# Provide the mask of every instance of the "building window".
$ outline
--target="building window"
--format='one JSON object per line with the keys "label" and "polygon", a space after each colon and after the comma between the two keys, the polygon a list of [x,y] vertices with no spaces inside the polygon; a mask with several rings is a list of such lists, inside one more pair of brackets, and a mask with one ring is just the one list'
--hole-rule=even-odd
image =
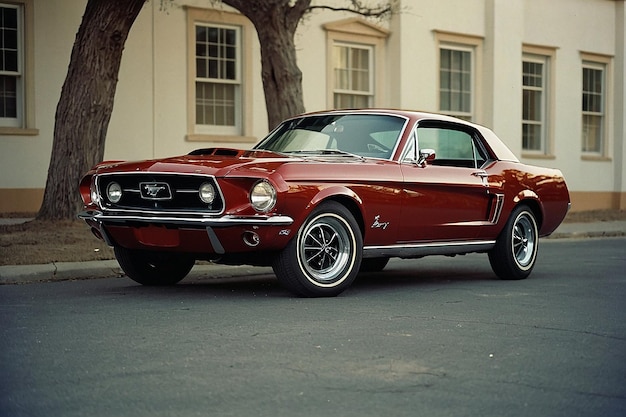
{"label": "building window", "polygon": [[337,108],[366,108],[378,106],[388,106],[387,99],[387,92],[380,80],[384,79],[386,64],[384,59],[385,53],[385,41],[390,31],[358,18],[349,18],[339,21],[326,23],[323,26],[326,31],[326,77],[328,84],[326,91],[326,101],[328,107]]}
{"label": "building window", "polygon": [[22,107],[23,99],[23,79],[22,16],[20,7],[0,3],[0,126],[9,127],[22,127],[23,111]]}
{"label": "building window", "polygon": [[600,63],[583,62],[582,97],[582,153],[602,155],[605,151],[604,146],[605,104],[605,65]]}
{"label": "building window", "polygon": [[196,73],[195,86],[196,116],[196,125],[198,131],[217,133],[240,134],[241,107],[240,28],[205,24],[195,24]]}
{"label": "building window", "polygon": [[466,120],[472,120],[473,80],[473,53],[472,49],[453,46],[441,46],[440,50],[439,93],[440,111]]}
{"label": "building window", "polygon": [[252,24],[244,15],[218,10],[186,7],[187,15],[187,131],[186,140],[191,141],[243,143],[256,142],[256,138],[250,135],[252,128],[254,91],[252,87],[255,83],[252,76],[260,76],[260,71],[255,71],[252,50],[255,32]]}
{"label": "building window", "polygon": [[522,151],[541,153],[546,153],[546,123],[547,119],[546,115],[547,79],[547,58],[543,57],[526,55],[522,63],[522,78],[523,92],[522,115]]}
{"label": "building window", "polygon": [[364,46],[351,45],[345,44],[335,44],[333,48],[334,78],[334,108],[364,108],[371,107],[374,95],[373,88],[373,48]]}

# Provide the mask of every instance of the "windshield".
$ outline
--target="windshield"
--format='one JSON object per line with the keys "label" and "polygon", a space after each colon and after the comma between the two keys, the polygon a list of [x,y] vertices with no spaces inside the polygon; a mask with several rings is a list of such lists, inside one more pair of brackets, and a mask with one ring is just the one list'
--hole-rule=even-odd
{"label": "windshield", "polygon": [[281,125],[253,149],[289,154],[293,153],[319,155],[355,155],[361,157],[366,157],[390,159],[396,146],[406,120],[400,116],[369,114],[329,114],[325,115],[313,115],[287,121]]}

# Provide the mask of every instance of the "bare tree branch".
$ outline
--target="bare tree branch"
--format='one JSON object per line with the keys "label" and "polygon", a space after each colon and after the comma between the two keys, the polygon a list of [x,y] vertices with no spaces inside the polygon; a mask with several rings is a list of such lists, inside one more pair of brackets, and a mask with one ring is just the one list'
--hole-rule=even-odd
{"label": "bare tree branch", "polygon": [[395,12],[396,8],[393,1],[391,1],[373,6],[365,6],[361,0],[349,0],[350,5],[342,7],[332,6],[325,4],[315,5],[309,6],[307,11],[312,11],[316,9],[320,9],[329,10],[337,12],[343,11],[344,12],[348,12],[360,15],[366,17],[372,17],[381,19]]}

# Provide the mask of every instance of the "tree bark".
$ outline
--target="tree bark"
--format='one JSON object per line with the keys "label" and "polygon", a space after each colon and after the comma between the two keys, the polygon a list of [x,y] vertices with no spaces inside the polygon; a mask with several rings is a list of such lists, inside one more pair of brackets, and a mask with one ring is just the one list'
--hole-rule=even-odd
{"label": "tree bark", "polygon": [[95,164],[103,160],[106,134],[112,111],[122,53],[130,29],[146,0],[89,0],[75,40],[67,73],[56,112],[53,145],[43,202],[37,217],[41,220],[74,219],[81,205],[77,189],[80,178]]}
{"label": "tree bark", "polygon": [[222,0],[227,4],[237,9],[251,21],[255,27],[260,42],[262,65],[262,78],[268,117],[268,126],[270,130],[284,119],[305,112],[302,89],[302,74],[296,62],[296,49],[294,39],[295,32],[299,22],[310,5],[311,0],[300,0],[294,1],[282,0],[251,1],[247,0]]}

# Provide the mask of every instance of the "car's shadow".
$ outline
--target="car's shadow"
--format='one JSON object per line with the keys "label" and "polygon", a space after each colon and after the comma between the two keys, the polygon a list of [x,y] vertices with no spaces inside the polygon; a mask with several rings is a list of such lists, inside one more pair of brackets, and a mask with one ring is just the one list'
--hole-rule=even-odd
{"label": "car's shadow", "polygon": [[[400,261],[390,263],[383,271],[375,272],[363,272],[359,274],[354,282],[341,296],[359,295],[402,289],[426,289],[434,287],[452,286],[460,282],[483,281],[492,281],[497,279],[488,264],[478,266],[473,263],[458,263],[451,262],[444,265],[428,263],[411,268],[405,265]],[[155,296],[169,296],[174,293],[179,295],[184,294],[191,294],[203,297],[207,296],[256,298],[260,297],[285,298],[295,297],[288,290],[281,286],[270,268],[250,268],[245,272],[241,272],[224,276],[217,276],[211,273],[193,272],[185,279],[175,286],[161,287],[152,287],[136,284],[128,278],[123,277],[127,285],[122,285],[124,292],[131,294],[149,294]]]}

